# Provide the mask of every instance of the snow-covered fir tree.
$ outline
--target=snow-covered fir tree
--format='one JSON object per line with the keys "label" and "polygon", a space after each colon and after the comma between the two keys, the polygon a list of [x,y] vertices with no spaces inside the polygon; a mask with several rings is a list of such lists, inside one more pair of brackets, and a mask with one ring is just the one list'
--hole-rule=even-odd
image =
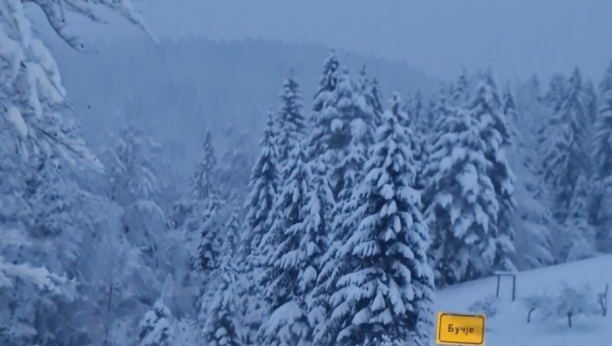
{"label": "snow-covered fir tree", "polygon": [[158,178],[160,157],[159,152],[160,147],[149,134],[134,125],[129,125],[118,134],[116,147],[105,150],[103,161],[108,168],[108,196],[123,209],[121,217],[123,231],[130,242],[135,246],[140,247],[146,261],[151,268],[159,266],[159,249],[163,242],[162,238],[165,233],[166,220],[164,211],[160,206],[160,186]]}
{"label": "snow-covered fir tree", "polygon": [[457,81],[452,88],[452,93],[450,98],[451,104],[457,106],[461,106],[470,101],[470,94],[467,71],[464,67],[462,72]]}
{"label": "snow-covered fir tree", "polygon": [[551,79],[549,86],[548,92],[544,96],[544,101],[555,113],[559,111],[564,101],[566,94],[567,94],[568,82],[566,78],[563,74],[555,74]]}
{"label": "snow-covered fir tree", "polygon": [[235,254],[237,249],[240,244],[240,231],[242,223],[240,217],[240,209],[236,203],[233,202],[229,204],[229,217],[225,227],[223,247],[221,250],[224,253],[230,252]]}
{"label": "snow-covered fir tree", "polygon": [[426,250],[428,242],[428,233],[420,212],[420,194],[414,188],[416,173],[410,142],[411,131],[400,124],[400,102],[397,96],[393,100],[392,110],[384,114],[384,122],[377,130],[376,144],[366,166],[367,177],[358,187],[358,206],[350,217],[357,220],[357,230],[346,235],[346,243],[341,244],[338,250],[338,267],[342,269],[337,282],[329,298],[331,308],[325,325],[319,328],[315,340],[316,344],[335,343],[342,345],[361,345],[367,341],[371,346],[383,341],[384,336],[396,341],[409,342],[416,340],[418,345],[425,345],[432,312],[433,273],[427,262]]}
{"label": "snow-covered fir tree", "polygon": [[557,245],[558,257],[565,261],[572,261],[584,259],[594,256],[595,252],[595,232],[591,225],[589,225],[587,217],[588,211],[588,195],[587,179],[582,175],[578,180],[574,189],[574,193],[571,199],[568,215],[563,225],[564,229],[555,239],[555,244]]}
{"label": "snow-covered fir tree", "polygon": [[173,336],[174,332],[172,326],[172,318],[170,310],[166,307],[162,301],[160,300],[155,302],[153,309],[147,312],[138,326],[139,332],[138,331],[139,346],[169,346],[173,345]]}
{"label": "snow-covered fir tree", "polygon": [[277,166],[276,141],[274,134],[274,123],[271,115],[268,115],[267,124],[260,142],[261,150],[259,157],[251,171],[250,184],[251,190],[247,205],[248,210],[246,218],[245,242],[242,248],[244,256],[254,255],[255,257],[259,255],[258,251],[263,234],[266,232],[266,225],[273,206],[274,200],[278,186],[279,170]]}
{"label": "snow-covered fir tree", "polygon": [[460,108],[455,108],[440,124],[424,173],[427,185],[424,194],[427,221],[433,238],[430,253],[436,277],[436,286],[441,287],[488,275],[498,268],[503,268],[514,247],[509,235],[499,232],[497,220],[500,208],[494,185],[489,175],[492,164],[486,157],[487,143],[481,134],[482,124],[472,113]]}
{"label": "snow-covered fir tree", "polygon": [[[345,197],[338,197],[342,190],[349,191],[354,184],[366,158],[368,145],[371,141],[374,118],[374,110],[368,105],[357,84],[351,77],[348,70],[337,71],[338,65],[337,60],[333,54],[325,65],[324,75],[321,81],[320,90],[316,94],[313,106],[313,129],[310,138],[310,153],[313,158],[322,156],[324,163],[333,168],[330,174],[336,198],[342,199]],[[333,70],[328,66],[335,66]]]}
{"label": "snow-covered fir tree", "polygon": [[256,334],[263,320],[265,310],[261,287],[257,281],[261,268],[262,255],[266,253],[261,240],[268,229],[268,220],[271,213],[278,186],[278,172],[276,152],[276,139],[274,135],[274,121],[270,113],[260,142],[261,152],[251,171],[250,185],[251,191],[247,203],[247,213],[244,227],[243,240],[240,249],[240,262],[238,267],[240,274],[238,287],[241,298],[239,307],[245,330],[243,342],[250,345],[256,340]]}
{"label": "snow-covered fir tree", "polygon": [[612,252],[612,232],[609,230],[612,225],[612,64],[611,62],[600,85],[601,93],[601,105],[598,110],[597,119],[595,126],[594,145],[594,166],[596,185],[599,188],[595,192],[596,203],[593,207],[597,226],[597,242],[599,249],[607,253]]}
{"label": "snow-covered fir tree", "polygon": [[[262,240],[271,249],[265,254],[264,263],[264,271],[260,283],[264,289],[264,296],[270,310],[267,318],[259,330],[259,342],[269,345],[278,346],[301,346],[309,344],[311,330],[307,317],[307,312],[304,288],[299,282],[312,281],[312,276],[310,259],[306,248],[302,246],[302,241],[310,234],[306,233],[305,213],[311,188],[310,186],[312,177],[311,169],[307,162],[307,154],[304,146],[300,145],[291,152],[290,159],[283,169],[283,184],[280,188],[276,198],[268,232]],[[322,248],[321,239],[313,239],[318,248]]]}
{"label": "snow-covered fir tree", "polygon": [[554,198],[554,216],[560,223],[564,222],[567,216],[574,188],[579,178],[588,174],[590,163],[586,150],[586,141],[588,117],[582,80],[580,71],[576,68],[569,79],[566,90],[558,110],[551,119],[549,125],[552,130],[548,132],[545,144],[546,151],[543,160],[546,181],[550,184]]}
{"label": "snow-covered fir tree", "polygon": [[[487,169],[488,176],[493,185],[499,208],[496,220],[498,233],[512,240],[514,236],[511,220],[516,207],[516,202],[514,195],[515,176],[506,158],[506,151],[511,143],[511,129],[508,121],[503,111],[503,101],[492,75],[491,71],[487,71],[477,88],[475,97],[471,101],[467,109],[478,122],[480,127],[480,135],[485,143],[485,157],[490,163]],[[499,263],[506,269],[510,270],[514,267],[507,253],[499,258],[503,263]]]}
{"label": "snow-covered fir tree", "polygon": [[240,340],[240,326],[237,320],[236,292],[238,271],[235,265],[236,242],[238,234],[238,217],[237,219],[238,210],[236,204],[232,205],[232,215],[226,226],[227,236],[223,242],[222,246],[223,250],[223,257],[218,268],[219,274],[219,283],[209,304],[201,308],[206,309],[207,313],[206,323],[202,331],[202,335],[207,344],[211,346],[234,346],[241,345]]}
{"label": "snow-covered fir tree", "polygon": [[277,161],[282,165],[288,161],[290,153],[304,138],[306,131],[306,126],[304,117],[302,113],[302,97],[298,83],[294,77],[291,70],[288,77],[283,84],[283,91],[280,96],[281,104],[276,118],[278,134],[276,140],[276,148],[278,148]]}
{"label": "snow-covered fir tree", "polygon": [[[513,93],[508,89],[504,94],[504,111],[512,125],[512,135],[511,144],[507,151],[508,159],[516,176],[514,195],[517,202],[515,211],[510,220],[511,226],[515,233],[514,243],[517,250],[512,257],[514,262],[519,269],[528,268],[537,268],[555,263],[551,240],[551,230],[556,226],[549,207],[549,196],[547,188],[538,172],[537,153],[533,144],[533,136],[535,132],[528,126],[523,126],[525,117],[537,115],[537,108],[529,107],[521,108],[524,112],[532,112],[527,115],[519,114]],[[524,102],[537,102],[533,98],[538,97],[530,91]]]}

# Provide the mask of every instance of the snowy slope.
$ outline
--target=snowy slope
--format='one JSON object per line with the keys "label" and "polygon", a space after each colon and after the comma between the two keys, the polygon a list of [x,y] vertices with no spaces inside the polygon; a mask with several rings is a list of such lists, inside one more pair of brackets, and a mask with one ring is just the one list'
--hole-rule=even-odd
{"label": "snowy slope", "polygon": [[[511,303],[511,278],[502,279],[501,302],[496,316],[487,320],[486,346],[579,346],[608,345],[612,344],[612,317],[592,316],[593,317],[577,316],[574,320],[574,326],[569,330],[566,319],[544,321],[534,312],[531,324],[526,323],[527,311],[521,302],[521,298],[529,295],[545,293],[556,294],[562,286],[563,282],[573,286],[590,284],[594,294],[603,292],[606,283],[612,284],[612,255],[519,273],[517,277],[516,302]],[[436,301],[436,311],[469,313],[468,308],[473,302],[495,294],[497,278],[493,277],[456,286],[437,292]],[[435,339],[430,343],[435,346]]]}

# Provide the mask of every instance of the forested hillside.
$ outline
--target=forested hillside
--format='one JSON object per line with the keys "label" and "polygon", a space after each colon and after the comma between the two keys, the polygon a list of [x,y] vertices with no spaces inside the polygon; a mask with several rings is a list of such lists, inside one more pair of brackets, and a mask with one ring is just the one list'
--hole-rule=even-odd
{"label": "forested hillside", "polygon": [[[494,67],[476,71],[459,71],[456,80],[439,82],[402,65],[324,49],[255,42],[222,44],[200,41],[137,43],[123,51],[102,45],[100,56],[78,56],[60,49],[49,51],[32,28],[20,1],[0,0],[0,111],[4,120],[0,132],[0,342],[7,345],[211,345],[325,346],[330,345],[427,345],[430,341],[436,290],[490,276],[496,271],[525,270],[584,259],[612,251],[612,64],[604,76],[583,76],[579,67],[542,82],[535,76],[515,86],[495,78]],[[86,5],[65,1],[68,10],[94,20],[97,7],[107,7],[146,29],[127,1],[95,0]],[[77,50],[82,49],[77,39],[64,33],[59,4],[41,5],[57,35]]]}

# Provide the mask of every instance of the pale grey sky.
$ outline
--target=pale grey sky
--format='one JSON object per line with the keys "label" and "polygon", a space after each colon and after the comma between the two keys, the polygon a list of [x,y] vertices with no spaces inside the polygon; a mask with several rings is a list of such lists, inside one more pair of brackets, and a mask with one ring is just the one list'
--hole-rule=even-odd
{"label": "pale grey sky", "polygon": [[[612,56],[612,0],[512,0],[504,1],[482,0],[457,1],[357,0],[318,0],[298,1],[276,0],[148,0],[134,2],[135,6],[142,10],[150,26],[158,37],[179,37],[200,36],[217,40],[252,38],[272,39],[293,42],[313,42],[394,60],[403,60],[428,73],[447,78],[455,77],[464,65],[471,70],[492,64],[497,75],[505,79],[514,77],[525,78],[535,72],[546,78],[553,72],[568,72],[577,64],[597,82]],[[95,37],[116,37],[119,28],[127,28],[126,24],[104,28],[96,28]],[[121,34],[144,36],[132,27]]]}

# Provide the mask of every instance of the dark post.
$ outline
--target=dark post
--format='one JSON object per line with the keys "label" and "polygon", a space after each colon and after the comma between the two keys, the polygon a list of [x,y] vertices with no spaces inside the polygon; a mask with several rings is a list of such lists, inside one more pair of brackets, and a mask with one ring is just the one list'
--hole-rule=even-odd
{"label": "dark post", "polygon": [[515,301],[515,298],[516,294],[515,296],[516,286],[516,275],[514,274],[512,275],[513,279],[513,284],[512,297],[512,301]]}
{"label": "dark post", "polygon": [[496,297],[499,297],[500,285],[500,277],[501,277],[498,273],[497,275],[497,284]]}

